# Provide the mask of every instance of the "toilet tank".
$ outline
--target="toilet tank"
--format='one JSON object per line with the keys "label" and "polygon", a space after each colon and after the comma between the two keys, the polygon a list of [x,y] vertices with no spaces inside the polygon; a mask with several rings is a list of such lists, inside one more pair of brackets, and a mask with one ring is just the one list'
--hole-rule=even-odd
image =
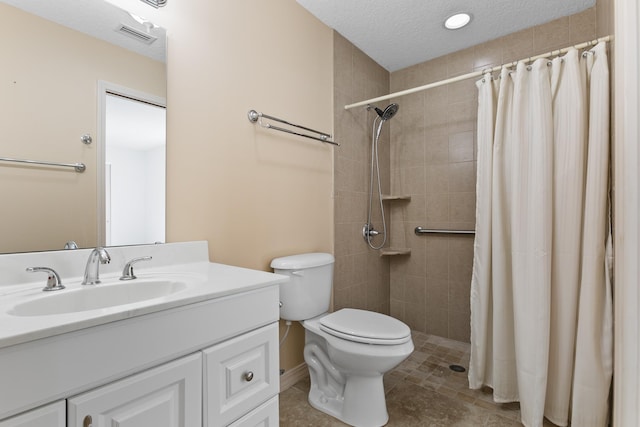
{"label": "toilet tank", "polygon": [[280,285],[280,319],[293,321],[304,320],[312,318],[328,311],[330,305],[333,274],[334,258],[330,253],[308,253],[273,259],[271,265],[275,273],[289,276],[289,281]]}

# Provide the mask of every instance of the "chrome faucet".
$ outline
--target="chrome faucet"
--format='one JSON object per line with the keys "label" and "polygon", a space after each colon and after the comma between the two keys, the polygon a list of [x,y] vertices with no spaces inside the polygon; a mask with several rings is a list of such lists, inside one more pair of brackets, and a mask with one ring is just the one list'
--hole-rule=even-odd
{"label": "chrome faucet", "polygon": [[99,264],[106,264],[110,262],[111,258],[105,248],[98,247],[93,250],[89,256],[86,266],[83,280],[81,285],[93,285],[101,283],[99,279]]}

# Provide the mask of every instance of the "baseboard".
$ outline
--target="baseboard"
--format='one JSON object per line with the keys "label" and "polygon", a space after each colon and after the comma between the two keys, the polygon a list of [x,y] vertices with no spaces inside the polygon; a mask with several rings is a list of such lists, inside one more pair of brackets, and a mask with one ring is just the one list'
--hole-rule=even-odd
{"label": "baseboard", "polygon": [[280,377],[280,393],[288,389],[301,380],[302,380],[309,376],[307,365],[304,362],[299,365],[284,372]]}

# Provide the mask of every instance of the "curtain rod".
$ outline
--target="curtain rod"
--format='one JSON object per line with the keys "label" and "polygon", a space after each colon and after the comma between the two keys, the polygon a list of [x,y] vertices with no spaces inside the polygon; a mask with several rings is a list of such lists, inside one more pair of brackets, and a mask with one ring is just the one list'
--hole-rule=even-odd
{"label": "curtain rod", "polygon": [[611,40],[613,36],[606,36],[600,38],[557,50],[511,62],[490,68],[486,68],[482,70],[428,84],[410,89],[400,91],[386,95],[351,104],[345,105],[344,109],[346,110],[357,107],[363,106],[380,101],[386,100],[407,95],[445,85],[473,78],[479,77],[485,74],[500,70],[506,66],[513,66],[522,61],[533,61],[542,58],[546,58],[563,54],[572,48],[577,49],[581,49],[592,46],[600,42],[607,42]]}

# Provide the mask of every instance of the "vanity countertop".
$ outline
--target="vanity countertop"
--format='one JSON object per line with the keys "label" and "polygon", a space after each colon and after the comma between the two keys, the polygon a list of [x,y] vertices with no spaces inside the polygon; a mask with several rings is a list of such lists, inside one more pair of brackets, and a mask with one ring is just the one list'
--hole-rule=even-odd
{"label": "vanity countertop", "polygon": [[[143,301],[103,308],[57,314],[27,316],[10,314],[13,307],[24,302],[51,297],[58,293],[91,291],[90,287],[80,285],[85,262],[90,250],[64,251],[30,254],[0,255],[0,270],[3,274],[4,282],[0,282],[0,348],[6,347],[147,314],[235,294],[278,284],[288,280],[286,276],[260,271],[209,262],[206,242],[108,248],[112,258],[111,264],[105,266],[99,278],[105,283],[91,286],[132,286],[149,279],[187,282],[186,288],[169,295]],[[25,267],[41,265],[56,269],[61,276],[66,289],[50,292],[42,292],[46,276],[38,274],[24,275]],[[135,273],[138,278],[127,282],[118,282],[124,260],[153,254],[154,262],[137,264]],[[12,277],[4,272],[8,269],[20,272]],[[29,283],[23,283],[25,278],[29,279]]]}

